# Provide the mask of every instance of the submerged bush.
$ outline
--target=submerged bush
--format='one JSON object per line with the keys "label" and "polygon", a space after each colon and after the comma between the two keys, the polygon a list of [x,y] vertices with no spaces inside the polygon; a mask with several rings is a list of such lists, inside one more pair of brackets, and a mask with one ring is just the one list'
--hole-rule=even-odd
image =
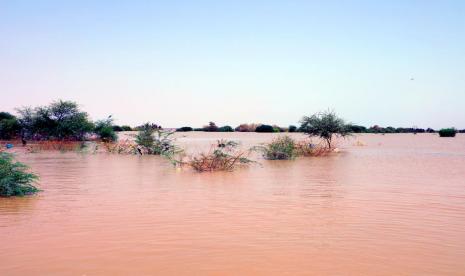
{"label": "submerged bush", "polygon": [[99,137],[102,141],[107,142],[112,142],[117,140],[117,136],[114,129],[113,122],[110,115],[107,119],[98,121],[96,123],[94,131]]}
{"label": "submerged bush", "polygon": [[440,137],[455,137],[457,132],[458,131],[454,128],[447,128],[439,130],[439,132],[438,132]]}
{"label": "submerged bush", "polygon": [[294,125],[290,125],[288,129],[288,132],[292,133],[297,131],[297,127]]}
{"label": "submerged bush", "polygon": [[263,124],[263,125],[258,126],[255,131],[261,133],[270,133],[275,132],[275,130],[272,125],[267,125]]}
{"label": "submerged bush", "polygon": [[264,158],[268,160],[287,160],[294,159],[297,154],[296,147],[296,143],[291,137],[287,136],[282,136],[272,140],[272,142],[261,146],[255,147],[258,151],[262,152]]}
{"label": "submerged bush", "polygon": [[48,141],[37,141],[39,142],[30,143],[27,147],[27,151],[31,153],[35,153],[43,151],[52,150],[57,150],[63,152],[67,152],[71,151],[80,152],[84,150],[86,146],[84,142],[70,141],[50,141],[46,140]]}
{"label": "submerged bush", "polygon": [[238,143],[233,141],[219,140],[216,145],[211,147],[209,152],[187,157],[188,160],[182,159],[176,163],[182,166],[187,166],[199,172],[214,171],[230,171],[241,165],[247,165],[254,162],[248,158],[250,151],[242,151],[238,149]]}
{"label": "submerged bush", "polygon": [[132,128],[131,127],[127,125],[123,125],[122,127],[121,125],[122,131],[132,131]]}
{"label": "submerged bush", "polygon": [[155,155],[161,155],[168,158],[172,160],[174,156],[182,151],[179,147],[174,144],[175,140],[172,136],[174,132],[163,131],[159,129],[155,129],[151,127],[151,125],[147,123],[142,128],[139,132],[136,137],[136,142],[140,149],[140,153],[150,154]]}
{"label": "submerged bush", "polygon": [[34,174],[27,172],[28,167],[20,162],[15,162],[11,154],[5,153],[0,152],[0,196],[6,197],[13,196],[22,196],[32,194],[40,191],[31,184],[39,178]]}
{"label": "submerged bush", "polygon": [[295,154],[298,156],[310,157],[314,157],[326,155],[332,152],[332,149],[328,148],[326,144],[315,144],[313,143],[309,140],[302,140],[304,141],[300,141],[295,144]]}

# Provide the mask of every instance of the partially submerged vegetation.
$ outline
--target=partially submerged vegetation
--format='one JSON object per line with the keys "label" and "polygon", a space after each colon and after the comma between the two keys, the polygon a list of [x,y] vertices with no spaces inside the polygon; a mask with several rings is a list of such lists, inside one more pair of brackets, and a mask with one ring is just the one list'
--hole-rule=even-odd
{"label": "partially submerged vegetation", "polygon": [[38,179],[36,175],[27,171],[28,167],[22,163],[14,161],[12,155],[4,152],[0,152],[0,196],[4,197],[15,196],[21,196],[33,194],[39,191],[32,183]]}
{"label": "partially submerged vegetation", "polygon": [[262,153],[263,157],[268,160],[289,160],[294,159],[297,155],[296,143],[295,140],[288,136],[282,136],[273,139],[270,143],[255,147],[256,150]]}
{"label": "partially submerged vegetation", "polygon": [[179,147],[174,144],[175,140],[173,137],[174,132],[163,131],[147,123],[141,129],[136,137],[135,141],[139,147],[138,146],[138,150],[140,154],[144,154],[161,155],[168,158],[171,160],[175,157],[174,156],[182,151]]}
{"label": "partially submerged vegetation", "polygon": [[115,132],[113,124],[113,120],[111,116],[106,119],[97,121],[95,125],[94,131],[103,142],[113,142],[117,140],[117,136]]}
{"label": "partially submerged vegetation", "polygon": [[131,130],[130,126],[124,126],[120,127],[114,125],[111,116],[104,120],[92,122],[86,112],[81,111],[77,103],[70,101],[57,100],[46,106],[30,107],[17,108],[18,117],[6,112],[0,112],[0,139],[21,139],[25,145],[27,140],[38,141],[82,141],[91,139],[95,135],[100,139],[107,142],[116,140],[117,138],[115,131]]}
{"label": "partially submerged vegetation", "polygon": [[72,151],[77,152],[82,151],[85,147],[85,142],[67,141],[36,141],[33,143],[31,143],[27,145],[26,150],[31,153],[34,153],[44,151],[51,151],[70,152]]}
{"label": "partially submerged vegetation", "polygon": [[332,147],[332,141],[333,137],[345,137],[351,134],[349,130],[343,119],[339,118],[334,112],[329,111],[325,111],[313,115],[309,117],[306,116],[302,118],[301,123],[300,129],[304,132],[311,136],[315,136],[325,140],[329,149],[333,148]]}
{"label": "partially submerged vegetation", "polygon": [[212,146],[207,153],[201,153],[197,155],[184,156],[179,160],[177,161],[177,165],[183,167],[187,166],[199,172],[226,171],[231,171],[240,166],[248,165],[255,162],[249,158],[251,151],[249,150],[245,151],[238,148],[239,144],[235,141],[219,140],[216,145]]}

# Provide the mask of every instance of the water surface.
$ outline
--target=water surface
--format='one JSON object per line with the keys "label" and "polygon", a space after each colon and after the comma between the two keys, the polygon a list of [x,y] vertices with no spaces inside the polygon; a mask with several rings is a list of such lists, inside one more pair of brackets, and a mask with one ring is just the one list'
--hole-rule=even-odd
{"label": "water surface", "polygon": [[[169,163],[159,157],[94,154],[56,153],[18,154],[18,158],[31,166],[41,177],[39,186],[44,191],[35,196],[20,198],[0,198],[0,275],[235,275],[306,274],[358,275],[363,274],[390,275],[463,275],[465,271],[465,135],[450,139],[443,139],[433,135],[396,134],[392,135],[362,135],[340,144],[342,153],[320,158],[301,158],[294,161],[261,161],[262,165],[225,173],[198,173],[173,169]],[[242,141],[245,147],[269,140],[276,134],[234,133],[179,133],[179,144],[190,149],[203,149],[220,136]]]}

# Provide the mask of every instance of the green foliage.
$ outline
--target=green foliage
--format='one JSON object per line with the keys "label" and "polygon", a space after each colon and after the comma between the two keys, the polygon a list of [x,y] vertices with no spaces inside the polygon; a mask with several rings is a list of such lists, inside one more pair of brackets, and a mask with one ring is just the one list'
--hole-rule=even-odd
{"label": "green foliage", "polygon": [[292,133],[297,131],[297,127],[293,125],[290,125],[288,129],[289,132]]}
{"label": "green foliage", "polygon": [[457,130],[454,128],[446,128],[439,130],[439,136],[442,137],[454,137],[456,136]]}
{"label": "green foliage", "polygon": [[123,129],[121,126],[117,125],[113,125],[112,127],[115,132],[119,132],[124,130]]}
{"label": "green foliage", "polygon": [[5,112],[0,112],[0,139],[8,140],[13,138],[17,136],[19,134],[20,130],[20,126],[18,121],[16,117],[9,113]]}
{"label": "green foliage", "polygon": [[217,131],[220,132],[234,132],[234,129],[230,126],[226,125],[226,126],[219,127]]}
{"label": "green foliage", "polygon": [[182,127],[175,130],[178,132],[189,132],[195,130],[191,127]]}
{"label": "green foliage", "polygon": [[175,133],[152,128],[148,122],[147,124],[143,125],[136,137],[136,142],[142,149],[146,154],[161,155],[170,159],[173,160],[174,156],[182,151],[181,149],[174,144],[175,140],[172,136]]}
{"label": "green foliage", "polygon": [[274,128],[272,127],[274,126],[268,125],[263,124],[259,126],[255,129],[256,132],[263,133],[270,133],[275,132]]}
{"label": "green foliage", "polygon": [[114,130],[113,125],[113,121],[110,115],[107,119],[98,121],[96,123],[94,131],[99,137],[102,141],[107,142],[112,142],[117,140],[117,136]]}
{"label": "green foliage", "polygon": [[344,137],[350,135],[350,130],[345,123],[343,119],[339,118],[335,113],[330,111],[326,111],[315,114],[309,117],[306,116],[302,118],[301,123],[300,129],[311,136],[316,136],[321,138],[325,140],[327,144],[328,148],[331,148],[331,144],[333,136],[337,136]]}
{"label": "green foliage", "polygon": [[346,126],[348,127],[350,132],[355,133],[364,133],[368,130],[367,129],[365,126],[355,125],[350,124],[350,125]]}
{"label": "green foliage", "polygon": [[293,159],[297,156],[296,147],[296,143],[291,137],[287,136],[282,136],[277,138],[276,138],[270,143],[266,144],[262,146],[255,147],[256,150],[262,152],[264,158],[268,160],[288,160]]}
{"label": "green foliage", "polygon": [[122,127],[121,125],[122,131],[132,131],[132,128],[131,127],[127,125],[123,125]]}
{"label": "green foliage", "polygon": [[37,107],[33,109],[29,107],[18,109],[19,117],[19,122],[21,127],[22,135],[26,138],[30,139],[45,140],[53,139],[64,140],[83,140],[86,134],[91,132],[93,129],[93,124],[88,118],[87,113],[80,111],[76,102],[58,100],[60,101],[52,102],[49,106]]}
{"label": "green foliage", "polygon": [[146,125],[141,126],[139,132],[136,136],[136,143],[140,146],[145,148],[148,150],[152,149],[152,148],[154,144],[154,139],[153,134],[155,130],[153,129],[149,123],[144,124]]}
{"label": "green foliage", "polygon": [[31,194],[35,193],[39,191],[36,187],[31,184],[39,178],[35,175],[27,172],[27,166],[19,162],[14,162],[11,154],[5,153],[0,153],[0,196],[8,197],[9,196],[22,196]]}

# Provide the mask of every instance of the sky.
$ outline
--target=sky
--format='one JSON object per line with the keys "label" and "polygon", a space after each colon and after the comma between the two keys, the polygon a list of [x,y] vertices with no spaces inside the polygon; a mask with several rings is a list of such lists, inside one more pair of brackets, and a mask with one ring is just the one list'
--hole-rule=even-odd
{"label": "sky", "polygon": [[213,121],[219,125],[257,122],[282,125],[297,124],[302,116],[330,109],[349,122],[369,126],[374,125],[402,127],[465,127],[465,1],[394,1],[128,1],[92,0],[44,1],[0,0],[0,110],[13,112],[16,107],[44,105],[58,99],[76,101],[94,119],[102,119],[112,114],[118,124],[138,125],[150,121],[166,127],[194,126],[199,127]]}

